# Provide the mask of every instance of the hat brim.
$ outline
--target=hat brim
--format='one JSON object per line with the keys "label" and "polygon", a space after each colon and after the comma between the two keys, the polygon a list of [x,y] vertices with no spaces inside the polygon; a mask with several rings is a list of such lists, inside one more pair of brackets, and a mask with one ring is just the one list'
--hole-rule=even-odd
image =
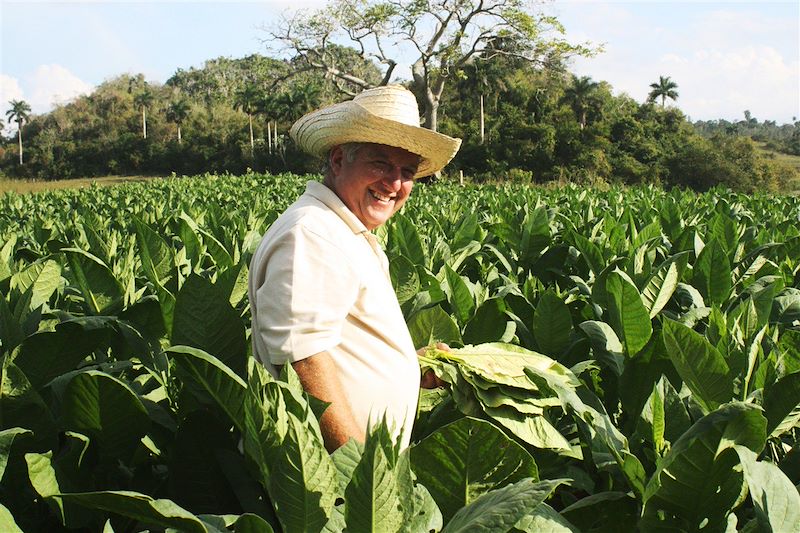
{"label": "hat brim", "polygon": [[403,148],[409,152],[420,155],[421,159],[415,179],[433,174],[441,170],[456,155],[461,143],[461,139],[453,138],[428,129],[391,120],[373,114],[357,103],[349,101],[326,107],[303,116],[291,128],[290,135],[303,150],[317,158],[324,158],[333,146],[351,142],[367,142]]}

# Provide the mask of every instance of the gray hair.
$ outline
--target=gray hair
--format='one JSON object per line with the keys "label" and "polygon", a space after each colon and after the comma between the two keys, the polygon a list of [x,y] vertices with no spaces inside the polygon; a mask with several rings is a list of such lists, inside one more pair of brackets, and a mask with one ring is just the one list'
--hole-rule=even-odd
{"label": "gray hair", "polygon": [[[359,142],[351,142],[347,143],[340,145],[345,159],[347,163],[351,163],[355,160],[357,153],[369,143]],[[332,177],[332,170],[330,164],[330,150],[329,150],[323,162],[321,173],[326,180]]]}

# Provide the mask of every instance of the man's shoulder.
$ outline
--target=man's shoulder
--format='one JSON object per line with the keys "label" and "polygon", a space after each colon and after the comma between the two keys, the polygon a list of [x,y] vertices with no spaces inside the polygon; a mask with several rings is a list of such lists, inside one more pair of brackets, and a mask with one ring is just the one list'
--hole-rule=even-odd
{"label": "man's shoulder", "polygon": [[335,212],[318,199],[308,194],[304,194],[273,222],[265,237],[272,239],[277,239],[291,233],[300,233],[311,234],[334,243],[340,242],[352,237],[353,233]]}

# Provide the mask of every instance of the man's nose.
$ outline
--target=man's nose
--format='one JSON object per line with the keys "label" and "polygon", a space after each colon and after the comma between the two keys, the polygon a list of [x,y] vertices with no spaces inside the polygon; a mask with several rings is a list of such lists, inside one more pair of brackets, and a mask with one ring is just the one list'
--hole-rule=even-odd
{"label": "man's nose", "polygon": [[393,167],[389,174],[384,177],[383,182],[393,193],[401,189],[402,183],[402,170],[398,167]]}

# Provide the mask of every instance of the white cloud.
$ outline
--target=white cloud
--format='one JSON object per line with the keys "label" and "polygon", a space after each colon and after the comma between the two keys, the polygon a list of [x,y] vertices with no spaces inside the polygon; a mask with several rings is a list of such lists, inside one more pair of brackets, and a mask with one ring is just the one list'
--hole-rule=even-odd
{"label": "white cloud", "polygon": [[91,93],[93,87],[76,76],[65,67],[55,64],[41,65],[26,79],[28,88],[28,100],[34,113],[42,113],[50,110],[53,106],[66,103],[79,95]]}
{"label": "white cloud", "polygon": [[797,45],[799,37],[798,22],[774,15],[751,4],[739,6],[729,3],[724,7],[709,5],[709,10],[683,9],[677,4],[657,17],[629,3],[583,3],[578,13],[569,13],[576,32],[567,27],[570,36],[591,35],[592,40],[609,43],[598,57],[575,60],[574,69],[578,74],[609,81],[617,92],[626,92],[641,102],[647,97],[649,86],[662,75],[671,77],[678,85],[679,97],[675,104],[694,120],[722,118],[739,119],[747,108],[758,119],[789,122],[793,116],[800,116],[800,62]]}

